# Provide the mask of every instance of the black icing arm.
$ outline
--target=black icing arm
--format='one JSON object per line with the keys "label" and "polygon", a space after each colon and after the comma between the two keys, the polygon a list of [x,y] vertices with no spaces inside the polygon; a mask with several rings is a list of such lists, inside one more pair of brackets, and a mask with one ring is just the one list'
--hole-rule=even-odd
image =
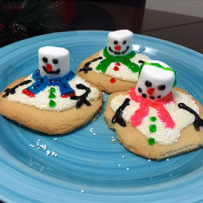
{"label": "black icing arm", "polygon": [[91,91],[91,90],[90,88],[85,86],[86,85],[81,84],[77,84],[76,86],[78,89],[85,90],[85,93],[80,96],[71,96],[70,99],[75,100],[77,100],[76,107],[76,108],[80,108],[83,104],[87,104],[85,105],[89,106],[91,105],[89,101],[87,99],[88,96]]}
{"label": "black icing arm", "polygon": [[197,113],[198,112],[196,112],[188,106],[187,105],[183,103],[179,103],[178,106],[180,108],[185,110],[189,112],[195,116],[195,120],[193,124],[194,124],[195,129],[198,131],[200,130],[200,127],[203,127],[203,119],[201,119]]}
{"label": "black icing arm", "polygon": [[84,73],[87,73],[93,69],[90,67],[89,67],[92,62],[94,62],[98,60],[102,60],[104,58],[101,56],[96,58],[95,58],[92,60],[84,64],[84,65],[79,71],[79,72],[84,71]]}
{"label": "black icing arm", "polygon": [[5,94],[2,96],[5,97],[9,96],[9,94],[13,94],[12,95],[16,93],[16,89],[20,86],[22,86],[28,84],[32,82],[32,80],[26,80],[22,82],[11,88],[8,88],[4,90]]}
{"label": "black icing arm", "polygon": [[124,120],[122,116],[123,112],[123,111],[126,107],[127,106],[130,104],[130,99],[128,98],[126,98],[123,103],[117,110],[115,114],[112,119],[112,123],[118,123],[122,126],[124,127],[126,126],[126,122]]}

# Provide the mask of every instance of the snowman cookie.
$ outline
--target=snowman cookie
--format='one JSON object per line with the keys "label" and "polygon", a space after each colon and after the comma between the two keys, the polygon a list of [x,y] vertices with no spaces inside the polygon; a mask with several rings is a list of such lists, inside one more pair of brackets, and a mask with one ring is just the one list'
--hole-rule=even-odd
{"label": "snowman cookie", "polygon": [[101,106],[103,101],[101,92],[77,75],[70,71],[70,57],[68,49],[57,47],[48,46],[40,48],[38,52],[39,62],[39,69],[38,69],[28,76],[19,79],[8,86],[0,95],[0,114],[23,125],[35,130],[52,135],[55,134],[63,134],[73,130],[88,122],[97,112]]}
{"label": "snowman cookie", "polygon": [[197,149],[203,146],[203,118],[203,110],[202,105],[193,98],[185,91],[179,88],[175,87],[176,79],[174,70],[164,63],[159,61],[149,61],[144,63],[143,64],[139,72],[139,78],[136,87],[132,87],[129,91],[116,93],[110,95],[104,116],[109,128],[115,129],[118,139],[127,149],[136,154],[151,159],[161,159],[187,152]]}
{"label": "snowman cookie", "polygon": [[142,54],[135,53],[133,49],[133,33],[128,30],[119,30],[117,31],[109,32],[107,42],[107,47],[106,47],[83,61],[78,68],[77,72],[84,79],[100,88],[103,91],[107,93],[111,93],[120,91],[127,90],[131,87],[134,86],[137,81],[140,68],[140,65],[145,61],[151,60],[148,57]]}

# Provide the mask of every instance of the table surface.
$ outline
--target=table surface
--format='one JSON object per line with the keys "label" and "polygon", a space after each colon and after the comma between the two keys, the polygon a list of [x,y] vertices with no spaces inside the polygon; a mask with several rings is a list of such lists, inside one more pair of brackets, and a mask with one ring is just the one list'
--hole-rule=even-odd
{"label": "table surface", "polygon": [[[90,1],[72,0],[74,3],[74,7],[71,7],[69,11],[70,12],[75,14],[71,22],[67,25],[66,29],[60,31],[85,30],[107,30],[128,29],[135,33],[137,33],[154,37],[170,41],[184,46],[192,49],[198,52],[203,53],[203,42],[202,38],[203,34],[203,18],[201,18],[158,11],[145,9],[145,0],[133,0],[117,1],[106,0]],[[40,33],[35,33],[35,31],[30,30],[30,37],[37,34],[42,34]],[[1,44],[1,32],[0,34],[0,46]],[[11,43],[12,41],[8,42]]]}
{"label": "table surface", "polygon": [[145,9],[143,4],[139,2],[132,4],[117,3],[97,2],[93,4],[105,10],[109,14],[113,17],[113,21],[115,22],[115,29],[129,29],[135,33],[138,33],[158,38],[170,41],[184,46],[199,52],[203,54],[203,18],[196,17],[177,14],[152,10]]}

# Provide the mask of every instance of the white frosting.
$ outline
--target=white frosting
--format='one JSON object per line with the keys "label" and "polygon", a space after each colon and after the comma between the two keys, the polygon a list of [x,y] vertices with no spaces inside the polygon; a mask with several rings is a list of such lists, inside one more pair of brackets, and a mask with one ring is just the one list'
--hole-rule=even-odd
{"label": "white frosting", "polygon": [[[107,75],[124,80],[135,82],[138,80],[138,71],[137,73],[133,73],[128,67],[121,63],[120,62],[119,70],[117,71],[114,70],[114,67],[116,63],[111,63],[107,69],[108,70],[104,73]],[[140,66],[141,64],[138,62],[139,60],[148,61],[150,60],[150,58],[142,54],[136,54],[135,57],[131,58],[131,61],[135,63]],[[101,60],[97,60],[97,61],[91,63],[90,67],[96,72],[101,73],[101,70],[96,70],[97,65],[101,62]],[[103,54],[103,50],[101,50],[99,54],[99,56],[102,56],[104,60],[105,58]]]}
{"label": "white frosting", "polygon": [[[46,87],[44,91],[42,91],[35,95],[35,97],[30,97],[22,93],[22,90],[26,88],[31,85],[34,81],[32,78],[32,74],[25,79],[26,80],[32,80],[32,82],[27,85],[25,85],[21,86],[16,89],[16,93],[14,95],[10,94],[9,93],[8,100],[22,103],[28,105],[36,107],[40,109],[56,111],[60,111],[68,109],[75,106],[77,101],[78,100],[72,100],[69,98],[62,98],[61,95],[60,91],[58,86],[50,86]],[[97,100],[99,96],[99,92],[96,88],[92,87],[83,79],[77,75],[70,81],[69,82],[70,86],[74,89],[77,96],[78,96],[82,95],[85,91],[86,90],[81,90],[76,88],[76,85],[81,83],[90,88],[91,90],[87,98],[88,101],[93,100]],[[49,105],[50,99],[48,98],[50,93],[50,87],[54,87],[56,91],[54,94],[57,97],[51,100],[55,101],[56,105],[55,107],[50,107]]]}
{"label": "white frosting", "polygon": [[[175,127],[173,129],[167,128],[165,126],[163,122],[158,117],[156,109],[150,107],[149,113],[147,117],[144,118],[141,125],[136,127],[140,132],[148,138],[154,138],[159,144],[168,145],[172,144],[177,141],[180,136],[180,134],[181,130],[194,122],[194,115],[185,110],[181,109],[176,105],[181,102],[182,102],[193,109],[198,113],[199,113],[199,109],[198,107],[192,99],[192,97],[183,93],[178,91],[172,90],[173,95],[176,103],[172,102],[169,103],[165,105],[166,110],[167,109],[175,123]],[[139,107],[139,103],[135,103],[137,102],[131,100],[130,105],[125,108],[123,112],[123,117],[125,121],[130,122],[130,118]],[[113,111],[116,112],[116,111],[126,98],[130,98],[129,95],[119,95],[115,97],[114,97],[110,105]],[[157,128],[156,132],[152,133],[149,131],[149,127],[151,124],[155,124]],[[150,121],[149,117],[155,116],[158,119],[154,122]]]}

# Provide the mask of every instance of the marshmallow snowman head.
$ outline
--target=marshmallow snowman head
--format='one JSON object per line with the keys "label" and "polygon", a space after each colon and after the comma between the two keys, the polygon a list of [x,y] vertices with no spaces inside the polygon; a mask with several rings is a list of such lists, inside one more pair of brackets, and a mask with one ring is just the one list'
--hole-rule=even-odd
{"label": "marshmallow snowman head", "polygon": [[39,66],[39,68],[41,76],[46,76],[49,78],[53,78],[62,77],[67,74],[70,70],[70,55],[68,50],[63,48],[51,46],[44,46],[46,47],[41,47],[38,52]]}
{"label": "marshmallow snowman head", "polygon": [[132,51],[133,33],[131,31],[127,30],[119,30],[117,31],[109,32],[108,37],[107,45],[107,49],[109,54],[115,56],[124,56],[128,54],[128,53]]}
{"label": "marshmallow snowman head", "polygon": [[166,64],[160,61],[152,60],[143,64],[136,87],[136,93],[141,96],[152,100],[156,100],[162,98],[168,94],[169,94],[172,88],[175,84],[175,73],[173,69],[171,68]]}

